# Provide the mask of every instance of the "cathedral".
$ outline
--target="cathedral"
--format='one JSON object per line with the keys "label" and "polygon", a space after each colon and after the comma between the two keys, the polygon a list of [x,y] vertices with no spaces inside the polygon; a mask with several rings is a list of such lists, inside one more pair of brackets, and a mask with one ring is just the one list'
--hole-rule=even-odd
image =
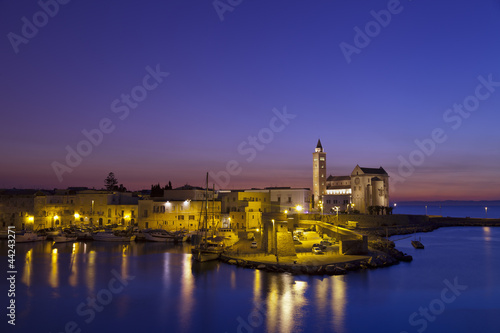
{"label": "cathedral", "polygon": [[371,207],[380,206],[385,207],[389,207],[389,177],[386,171],[382,167],[376,168],[369,168],[356,166],[350,175],[342,176],[332,176],[326,177],[326,152],[324,152],[320,139],[318,142],[313,157],[313,197],[311,201],[314,210],[321,210],[325,213],[331,213],[337,211],[358,211],[365,214],[369,213]]}

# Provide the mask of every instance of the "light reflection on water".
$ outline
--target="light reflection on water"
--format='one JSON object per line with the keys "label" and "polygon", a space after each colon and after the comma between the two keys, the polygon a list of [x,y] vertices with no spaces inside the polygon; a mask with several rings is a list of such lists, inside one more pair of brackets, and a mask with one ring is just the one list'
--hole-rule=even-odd
{"label": "light reflection on water", "polygon": [[[408,323],[408,316],[440,295],[444,279],[453,280],[456,275],[461,283],[468,285],[471,292],[466,291],[455,303],[448,305],[445,313],[429,327],[428,332],[445,331],[451,323],[475,319],[461,314],[473,304],[480,304],[484,307],[482,323],[495,319],[487,317],[491,301],[500,298],[498,258],[500,230],[495,228],[457,229],[445,228],[422,236],[426,247],[424,251],[415,251],[409,243],[411,239],[400,240],[398,246],[414,256],[414,261],[387,268],[329,277],[297,276],[247,269],[216,262],[199,263],[192,261],[189,246],[164,244],[79,242],[53,246],[51,242],[20,244],[16,248],[19,276],[16,294],[17,299],[20,331],[62,332],[67,321],[75,321],[84,332],[133,331],[204,332],[355,332],[384,327],[384,331],[416,331]],[[78,305],[108,288],[109,282],[115,277],[112,271],[128,282],[89,324],[75,311]],[[464,252],[457,256],[456,251],[463,248]],[[467,271],[466,267],[474,267],[474,272]],[[6,281],[1,281],[0,287],[4,289]],[[461,239],[467,239],[466,249]],[[7,247],[4,243],[0,243],[2,249]],[[481,299],[476,295],[488,295]]]}

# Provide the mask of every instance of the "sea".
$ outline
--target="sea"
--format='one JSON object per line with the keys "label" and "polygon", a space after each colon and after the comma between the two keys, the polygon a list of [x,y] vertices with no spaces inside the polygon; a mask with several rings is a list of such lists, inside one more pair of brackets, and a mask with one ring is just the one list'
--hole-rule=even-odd
{"label": "sea", "polygon": [[[79,242],[54,245],[50,241],[16,244],[14,268],[8,268],[8,243],[4,240],[0,242],[3,277],[0,281],[1,319],[1,332],[117,332],[343,332],[420,332],[500,332],[500,227],[444,227],[428,233],[393,236],[397,248],[413,256],[413,261],[388,267],[358,271],[339,276],[312,276],[275,273],[243,268],[219,262],[198,263],[192,260],[189,244]],[[413,238],[420,238],[426,249],[415,250],[410,243]]]}
{"label": "sea", "polygon": [[443,202],[441,203],[437,202],[397,203],[393,210],[393,214],[425,215],[441,216],[446,217],[454,217],[487,218],[500,219],[500,202],[497,201],[493,202],[468,202],[465,204],[462,202]]}

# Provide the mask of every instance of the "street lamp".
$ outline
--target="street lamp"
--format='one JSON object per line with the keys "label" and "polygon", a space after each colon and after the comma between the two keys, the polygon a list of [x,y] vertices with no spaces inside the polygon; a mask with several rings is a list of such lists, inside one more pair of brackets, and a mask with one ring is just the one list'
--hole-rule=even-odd
{"label": "street lamp", "polygon": [[485,207],[485,211],[486,217],[487,219],[487,207]]}
{"label": "street lamp", "polygon": [[426,214],[424,215],[427,215],[427,205],[425,205],[425,210]]}
{"label": "street lamp", "polygon": [[275,224],[275,220],[273,219],[272,218],[273,228],[274,237],[275,253],[277,263],[279,263],[278,254],[277,236],[277,234]]}

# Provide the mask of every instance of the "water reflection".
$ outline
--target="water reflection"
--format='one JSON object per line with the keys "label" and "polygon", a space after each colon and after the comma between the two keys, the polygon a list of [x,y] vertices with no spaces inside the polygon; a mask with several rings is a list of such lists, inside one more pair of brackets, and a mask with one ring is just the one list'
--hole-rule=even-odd
{"label": "water reflection", "polygon": [[33,249],[31,249],[26,253],[25,258],[24,270],[23,272],[21,281],[30,288],[31,285],[32,265],[32,261]]}
{"label": "water reflection", "polygon": [[338,332],[342,332],[344,331],[346,315],[345,313],[346,305],[346,283],[343,276],[335,276],[330,278],[331,284],[331,290],[332,300],[331,298],[333,313],[333,325],[334,331]]}
{"label": "water reflection", "polygon": [[188,331],[190,322],[192,319],[192,311],[195,304],[195,300],[193,295],[194,289],[194,280],[192,272],[192,261],[190,255],[185,255],[182,265],[181,286],[180,313],[180,319],[181,331]]}
{"label": "water reflection", "polygon": [[58,248],[53,248],[51,254],[51,269],[49,277],[49,283],[52,288],[57,288],[59,284],[58,267]]}

